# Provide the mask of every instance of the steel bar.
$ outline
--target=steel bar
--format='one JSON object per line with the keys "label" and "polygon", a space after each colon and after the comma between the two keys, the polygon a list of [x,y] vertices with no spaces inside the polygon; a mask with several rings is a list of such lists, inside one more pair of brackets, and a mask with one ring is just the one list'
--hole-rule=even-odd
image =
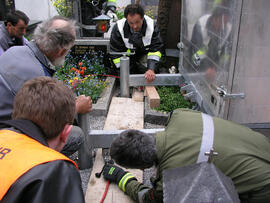
{"label": "steel bar", "polygon": [[93,165],[92,152],[92,148],[88,146],[90,146],[88,141],[89,139],[88,135],[90,131],[89,119],[89,115],[88,113],[86,114],[79,114],[78,116],[79,120],[79,124],[84,133],[85,137],[84,138],[84,142],[80,149],[78,151],[78,164],[80,169],[84,169],[91,168]]}
{"label": "steel bar", "polygon": [[129,78],[129,86],[178,86],[183,83],[185,82],[184,77],[180,74],[156,74],[156,77],[154,81],[150,83],[147,83],[143,74],[131,74]]}
{"label": "steel bar", "polygon": [[[114,138],[115,137],[125,130],[91,130],[88,136],[91,137],[91,147],[94,148],[109,148]],[[157,129],[143,129],[139,131],[152,135],[156,134],[157,132],[164,131],[164,128],[161,128]]]}
{"label": "steel bar", "polygon": [[129,90],[129,81],[130,65],[130,61],[129,57],[128,57],[124,55],[120,59],[120,93],[121,97],[127,97],[127,99],[130,95]]}

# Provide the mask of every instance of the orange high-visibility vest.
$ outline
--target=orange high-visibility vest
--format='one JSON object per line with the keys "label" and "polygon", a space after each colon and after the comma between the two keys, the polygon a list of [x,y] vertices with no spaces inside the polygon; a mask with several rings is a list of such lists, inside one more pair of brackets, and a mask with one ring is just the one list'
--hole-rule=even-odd
{"label": "orange high-visibility vest", "polygon": [[75,162],[74,162],[62,154],[46,146],[31,138],[26,135],[22,134],[9,130],[0,130],[0,202],[14,182],[28,171],[34,167],[41,164],[57,160],[65,160],[71,162],[78,168]]}

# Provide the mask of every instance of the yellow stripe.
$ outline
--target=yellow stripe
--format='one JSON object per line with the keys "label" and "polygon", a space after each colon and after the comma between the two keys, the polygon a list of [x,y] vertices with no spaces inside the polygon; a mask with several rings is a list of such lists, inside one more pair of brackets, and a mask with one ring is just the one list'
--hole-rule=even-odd
{"label": "yellow stripe", "polygon": [[158,52],[150,52],[149,51],[148,56],[154,55],[157,56],[161,58],[162,55],[160,51],[156,51]]}
{"label": "yellow stripe", "polygon": [[126,174],[125,174],[119,182],[118,185],[118,187],[124,191],[125,192],[126,191],[125,187],[126,183],[129,179],[134,177],[132,174],[128,173]]}
{"label": "yellow stripe", "polygon": [[108,0],[108,2],[116,3],[116,0]]}
{"label": "yellow stripe", "polygon": [[117,59],[113,59],[113,63],[115,64],[120,63],[120,58],[115,58]]}
{"label": "yellow stripe", "polygon": [[197,51],[197,54],[200,56],[204,54],[205,53],[203,49],[202,51],[201,49]]}

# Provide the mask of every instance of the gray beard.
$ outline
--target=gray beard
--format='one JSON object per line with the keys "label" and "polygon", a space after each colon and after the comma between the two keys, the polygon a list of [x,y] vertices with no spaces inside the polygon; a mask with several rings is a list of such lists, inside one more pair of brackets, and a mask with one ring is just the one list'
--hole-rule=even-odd
{"label": "gray beard", "polygon": [[52,63],[54,66],[60,66],[64,65],[65,60],[65,56],[61,57],[60,57],[54,60]]}

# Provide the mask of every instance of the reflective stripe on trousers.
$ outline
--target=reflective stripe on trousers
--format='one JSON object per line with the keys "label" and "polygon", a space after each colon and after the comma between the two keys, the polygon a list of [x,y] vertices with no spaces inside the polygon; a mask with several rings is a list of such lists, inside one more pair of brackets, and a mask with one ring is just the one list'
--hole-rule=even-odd
{"label": "reflective stripe on trousers", "polygon": [[214,127],[213,118],[207,114],[201,113],[202,115],[203,128],[203,132],[201,144],[199,155],[197,161],[197,163],[205,162],[209,159],[207,158],[209,157],[205,156],[205,152],[211,152],[209,151],[213,148],[214,140]]}

